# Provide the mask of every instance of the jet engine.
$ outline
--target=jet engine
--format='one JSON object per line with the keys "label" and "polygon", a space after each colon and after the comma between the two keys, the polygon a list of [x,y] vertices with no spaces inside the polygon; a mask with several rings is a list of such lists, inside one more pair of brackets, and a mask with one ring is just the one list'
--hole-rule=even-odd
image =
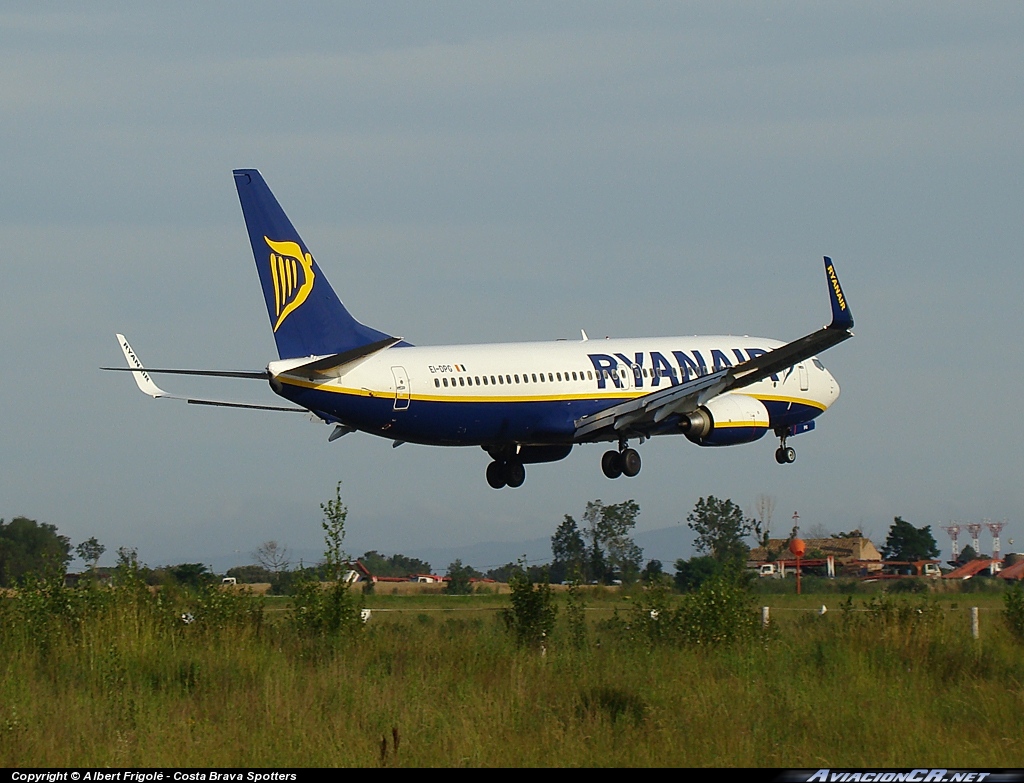
{"label": "jet engine", "polygon": [[679,430],[691,441],[702,446],[721,446],[752,442],[761,438],[769,429],[769,413],[761,401],[743,394],[725,394],[713,399],[698,409],[680,416]]}

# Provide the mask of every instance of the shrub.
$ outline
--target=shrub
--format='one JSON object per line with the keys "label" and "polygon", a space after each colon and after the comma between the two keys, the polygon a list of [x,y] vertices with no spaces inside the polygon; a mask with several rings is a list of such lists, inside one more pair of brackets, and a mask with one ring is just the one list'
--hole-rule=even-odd
{"label": "shrub", "polygon": [[1024,587],[1018,584],[1007,590],[1004,596],[1004,606],[1003,615],[1011,632],[1017,639],[1024,641]]}
{"label": "shrub", "polygon": [[748,594],[733,580],[718,577],[707,580],[697,591],[682,595],[673,609],[669,592],[661,588],[652,588],[646,592],[633,611],[629,626],[631,638],[654,644],[660,643],[706,645],[728,643],[753,636],[758,630],[757,616]]}
{"label": "shrub", "polygon": [[535,585],[525,568],[517,568],[509,578],[511,607],[502,611],[502,618],[520,646],[537,648],[541,646],[546,638],[552,632],[557,614],[552,592],[547,580]]}

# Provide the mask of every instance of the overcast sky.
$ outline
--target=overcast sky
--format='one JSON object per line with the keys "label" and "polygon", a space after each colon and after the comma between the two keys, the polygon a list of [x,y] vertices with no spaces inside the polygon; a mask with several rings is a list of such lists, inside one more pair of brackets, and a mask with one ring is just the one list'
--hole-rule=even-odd
{"label": "overcast sky", "polygon": [[[0,517],[23,515],[54,524],[75,543],[94,535],[110,549],[133,545],[149,564],[236,556],[242,563],[262,540],[277,539],[296,551],[321,549],[320,509],[339,479],[349,510],[349,549],[391,552],[550,536],[565,513],[580,516],[588,500],[639,502],[641,531],[674,526],[707,494],[731,498],[749,511],[762,493],[776,498],[775,529],[784,534],[797,510],[804,528],[863,529],[881,543],[894,515],[935,529],[952,521],[1010,520],[1002,541],[1021,535],[1021,354],[1024,8],[1020,3],[449,3],[262,3],[8,3],[0,14],[0,220],[6,249],[0,298]],[[402,446],[358,433],[328,444],[329,428],[293,415],[201,408],[145,398],[127,376],[97,370],[123,361],[113,333],[122,331],[151,366],[258,369],[277,356],[230,171],[259,167],[340,296],[359,320],[418,344],[594,337],[734,333],[793,340],[829,318],[821,255],[833,256],[857,323],[856,337],[821,356],[843,389],[814,432],[793,439],[799,461],[779,467],[773,438],[736,448],[702,449],[677,436],[647,442],[641,476],[609,482],[600,471],[601,446],[580,446],[564,462],[530,467],[524,488],[495,492],[485,484],[482,450]],[[278,399],[260,382],[164,379],[167,390],[272,403]]]}

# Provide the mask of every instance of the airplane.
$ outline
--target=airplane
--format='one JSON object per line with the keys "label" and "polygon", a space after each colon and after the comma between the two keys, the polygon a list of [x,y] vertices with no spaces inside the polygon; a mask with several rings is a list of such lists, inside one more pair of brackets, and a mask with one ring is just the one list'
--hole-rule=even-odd
{"label": "airplane", "polygon": [[[656,435],[678,434],[703,447],[754,443],[771,431],[780,441],[774,457],[780,465],[795,462],[796,453],[786,440],[814,428],[816,418],[838,399],[839,385],[816,355],[853,336],[853,319],[831,258],[824,258],[832,319],[828,325],[789,343],[758,337],[719,336],[589,339],[583,330],[579,341],[418,346],[359,322],[345,308],[257,169],[238,169],[234,177],[279,356],[261,371],[147,369],[122,334],[116,336],[129,366],[101,368],[131,372],[140,390],[151,397],[179,399],[195,404],[306,413],[334,427],[328,441],[358,431],[392,439],[393,445],[480,446],[490,457],[485,479],[492,488],[519,487],[526,481],[525,465],[565,459],[577,444],[603,442],[617,444],[602,455],[601,469],[609,479],[637,476],[642,466],[637,446]],[[259,379],[292,405],[275,406],[172,395],[155,385],[151,373]]]}

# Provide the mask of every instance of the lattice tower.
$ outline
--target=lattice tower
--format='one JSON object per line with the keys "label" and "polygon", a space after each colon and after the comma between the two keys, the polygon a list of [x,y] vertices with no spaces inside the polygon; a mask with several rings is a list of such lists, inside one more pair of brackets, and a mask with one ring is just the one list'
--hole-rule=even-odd
{"label": "lattice tower", "polygon": [[956,524],[949,524],[951,525],[941,527],[950,537],[952,544],[952,558],[954,561],[958,559],[959,554],[958,541],[958,536],[961,529],[960,525]]}
{"label": "lattice tower", "polygon": [[966,525],[967,528],[972,538],[972,543],[971,545],[977,555],[981,555],[979,536],[983,527],[983,523],[971,523]]}
{"label": "lattice tower", "polygon": [[1002,522],[986,522],[985,525],[993,538],[992,551],[992,557],[997,560],[1001,559],[1000,554],[1001,545],[1000,544],[1000,533],[1007,523],[1004,521]]}

